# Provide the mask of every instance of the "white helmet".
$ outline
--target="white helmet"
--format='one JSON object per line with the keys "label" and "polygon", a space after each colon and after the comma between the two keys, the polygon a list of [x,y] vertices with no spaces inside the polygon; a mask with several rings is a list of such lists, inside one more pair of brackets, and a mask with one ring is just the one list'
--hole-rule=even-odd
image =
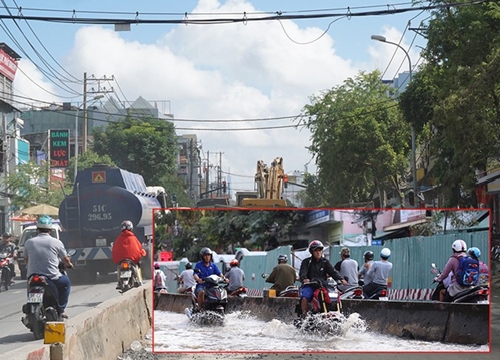
{"label": "white helmet", "polygon": [[391,253],[390,249],[386,248],[383,248],[380,253],[380,257],[384,259],[388,259],[391,255]]}
{"label": "white helmet", "polygon": [[455,240],[452,245],[452,249],[456,252],[465,252],[467,249],[467,245],[464,240],[458,239],[459,240]]}

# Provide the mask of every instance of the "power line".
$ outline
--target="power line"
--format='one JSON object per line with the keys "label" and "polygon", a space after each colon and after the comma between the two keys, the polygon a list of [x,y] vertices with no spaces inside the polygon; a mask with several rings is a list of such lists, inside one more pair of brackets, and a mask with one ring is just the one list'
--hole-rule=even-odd
{"label": "power line", "polygon": [[0,19],[24,20],[60,23],[83,24],[118,25],[147,24],[178,24],[207,25],[237,23],[244,23],[261,21],[284,20],[295,20],[316,19],[338,17],[349,17],[347,18],[359,17],[389,15],[399,14],[409,12],[434,10],[445,8],[458,7],[484,4],[490,0],[474,0],[466,2],[460,2],[411,7],[397,8],[393,5],[392,7],[385,10],[378,10],[353,12],[349,7],[340,13],[335,13],[331,12],[318,14],[316,13],[292,15],[278,11],[272,15],[264,16],[250,16],[245,12],[238,17],[214,17],[214,13],[206,14],[209,18],[190,19],[186,12],[183,19],[140,19],[137,11],[134,18],[99,18],[85,17],[79,18],[75,10],[72,11],[73,16],[69,17],[36,16],[14,15],[8,15],[0,14]]}

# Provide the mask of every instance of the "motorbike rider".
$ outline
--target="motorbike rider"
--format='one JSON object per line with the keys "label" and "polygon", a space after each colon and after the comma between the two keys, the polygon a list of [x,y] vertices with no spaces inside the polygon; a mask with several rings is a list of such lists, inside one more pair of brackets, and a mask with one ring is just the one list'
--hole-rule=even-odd
{"label": "motorbike rider", "polygon": [[194,278],[194,272],[192,268],[192,264],[188,261],[185,265],[185,270],[182,271],[179,275],[177,279],[179,286],[177,291],[182,294],[186,293],[189,289],[193,288],[196,284],[196,282]]}
{"label": "motorbike rider", "polygon": [[341,260],[335,264],[334,268],[338,271],[343,278],[348,282],[348,285],[358,285],[358,268],[359,270],[358,262],[355,260],[350,258],[350,251],[348,247],[343,247],[340,252]]}
{"label": "motorbike rider", "polygon": [[9,281],[10,279],[10,284],[14,284],[15,270],[14,260],[17,259],[17,252],[16,247],[14,243],[10,242],[11,236],[11,234],[6,232],[2,236],[2,242],[0,245],[0,253],[6,253],[9,258],[11,258],[11,261],[9,263],[10,274]]}
{"label": "motorbike rider", "polygon": [[487,265],[479,259],[481,255],[481,252],[479,248],[475,247],[470,247],[472,248],[468,249],[467,254],[479,262],[479,277],[477,282],[476,285],[485,286],[489,286],[489,269]]}
{"label": "motorbike rider", "polygon": [[368,299],[377,292],[381,288],[387,288],[388,280],[393,265],[388,260],[391,255],[391,251],[387,248],[383,248],[380,253],[381,260],[373,262],[370,267],[366,274],[366,275],[372,279],[371,283],[363,285],[363,292]]}
{"label": "motorbike rider", "polygon": [[312,255],[302,261],[299,272],[299,279],[303,284],[300,291],[300,301],[303,318],[306,316],[309,308],[309,304],[312,300],[314,291],[313,287],[309,284],[311,280],[318,279],[327,280],[327,275],[331,276],[334,280],[339,281],[344,285],[348,285],[346,281],[327,259],[323,255],[323,251],[324,247],[321,241],[317,240],[313,240],[309,245],[309,251]]}
{"label": "motorbike rider", "polygon": [[239,266],[239,262],[236,258],[230,261],[230,269],[225,275],[227,284],[229,284],[227,290],[231,293],[239,289],[244,286],[245,274],[243,270]]}
{"label": "motorbike rider", "polygon": [[364,259],[364,263],[358,273],[358,277],[361,285],[365,285],[369,284],[373,279],[372,278],[367,276],[367,273],[373,263],[374,255],[373,251],[367,250],[369,251],[365,251],[363,255]]}
{"label": "motorbike rider", "polygon": [[[154,267],[153,277],[154,281],[154,289],[157,290],[163,289],[167,289],[166,282],[167,278],[165,274],[161,269],[159,264],[155,262]],[[159,283],[158,284],[157,279],[160,279]]]}
{"label": "motorbike rider", "polygon": [[194,273],[194,278],[197,283],[195,290],[195,294],[197,298],[198,304],[200,311],[202,311],[205,300],[205,289],[206,285],[203,279],[209,276],[214,274],[223,278],[220,270],[217,265],[213,261],[213,254],[211,249],[207,247],[201,248],[200,254],[201,260],[196,263]]}
{"label": "motorbike rider", "polygon": [[448,277],[449,273],[452,272],[451,284],[448,287],[445,293],[444,299],[441,300],[447,302],[452,302],[454,296],[467,288],[457,283],[456,276],[457,271],[459,267],[460,258],[467,256],[466,252],[467,248],[467,245],[465,241],[461,239],[456,239],[452,244],[452,249],[453,253],[450,257],[441,274],[435,277],[434,280],[436,282],[441,282]]}
{"label": "motorbike rider", "polygon": [[280,254],[277,259],[278,263],[273,269],[271,273],[264,282],[273,283],[270,289],[275,289],[277,294],[278,295],[289,286],[293,286],[297,279],[297,275],[295,269],[287,263],[288,257],[284,254]]}
{"label": "motorbike rider", "polygon": [[131,268],[137,280],[140,287],[142,284],[142,275],[140,267],[140,261],[142,256],[146,256],[146,252],[143,248],[142,245],[133,232],[133,223],[129,220],[124,220],[121,224],[121,232],[113,244],[112,249],[112,259],[118,266],[117,270],[118,282],[116,289],[121,289],[119,282],[120,278],[120,264],[123,260],[128,259],[132,261],[136,265]]}
{"label": "motorbike rider", "polygon": [[46,276],[53,284],[57,289],[59,306],[62,318],[68,318],[64,311],[68,303],[71,286],[70,278],[59,270],[59,264],[61,260],[66,268],[73,268],[71,260],[67,253],[63,243],[50,235],[52,228],[52,223],[50,218],[46,216],[41,216],[37,223],[37,236],[31,238],[26,241],[24,249],[24,257],[27,264],[27,272],[28,280],[31,275],[37,274]]}

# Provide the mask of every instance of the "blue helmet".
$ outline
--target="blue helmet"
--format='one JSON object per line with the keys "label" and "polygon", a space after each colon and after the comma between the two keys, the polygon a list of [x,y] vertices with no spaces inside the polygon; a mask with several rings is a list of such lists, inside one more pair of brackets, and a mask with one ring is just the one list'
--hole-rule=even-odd
{"label": "blue helmet", "polygon": [[40,229],[53,229],[51,217],[44,215],[41,217],[40,217],[37,223],[36,227]]}
{"label": "blue helmet", "polygon": [[475,259],[479,259],[479,258],[481,255],[481,250],[476,247],[472,247],[467,250],[469,251],[467,251],[469,255],[474,257]]}

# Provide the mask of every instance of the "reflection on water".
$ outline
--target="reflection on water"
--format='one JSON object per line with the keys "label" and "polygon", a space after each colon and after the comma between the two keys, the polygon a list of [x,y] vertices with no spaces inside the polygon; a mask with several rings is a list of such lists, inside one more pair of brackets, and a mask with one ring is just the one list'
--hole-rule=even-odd
{"label": "reflection on water", "polygon": [[246,312],[236,312],[227,314],[223,326],[212,326],[196,324],[190,321],[186,315],[165,311],[154,311],[154,328],[153,351],[166,353],[207,351],[209,352],[226,351],[261,352],[269,351],[278,352],[296,351],[349,352],[384,352],[446,351],[488,351],[488,346],[470,346],[413,340],[405,340],[391,336],[370,332],[365,323],[356,313],[350,315],[342,325],[342,334],[335,336],[331,335],[325,336],[301,332],[291,324],[287,324],[277,320],[266,322],[256,319]]}

